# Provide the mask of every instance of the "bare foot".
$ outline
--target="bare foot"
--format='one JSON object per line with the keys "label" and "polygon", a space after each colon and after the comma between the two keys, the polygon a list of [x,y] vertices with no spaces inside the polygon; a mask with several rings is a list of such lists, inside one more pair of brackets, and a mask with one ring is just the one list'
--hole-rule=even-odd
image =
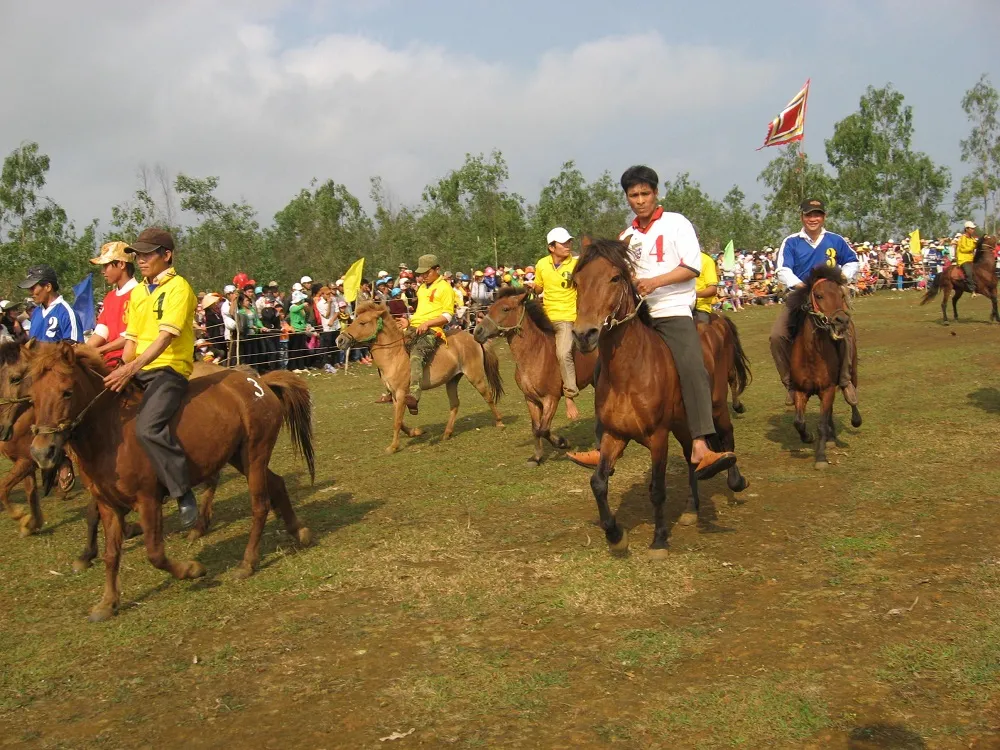
{"label": "bare foot", "polygon": [[573,399],[566,399],[566,413],[567,419],[571,420],[577,420],[579,417],[579,411]]}

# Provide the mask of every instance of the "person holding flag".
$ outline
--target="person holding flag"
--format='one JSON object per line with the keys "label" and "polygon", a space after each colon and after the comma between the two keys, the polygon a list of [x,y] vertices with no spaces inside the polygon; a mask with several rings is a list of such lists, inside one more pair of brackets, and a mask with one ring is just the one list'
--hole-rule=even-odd
{"label": "person holding flag", "polygon": [[137,285],[134,275],[134,266],[128,243],[118,241],[104,244],[98,257],[90,259],[90,263],[101,267],[102,273],[111,290],[105,297],[103,306],[93,333],[87,340],[87,344],[97,348],[110,368],[120,364],[126,341],[125,336],[128,311],[132,291]]}

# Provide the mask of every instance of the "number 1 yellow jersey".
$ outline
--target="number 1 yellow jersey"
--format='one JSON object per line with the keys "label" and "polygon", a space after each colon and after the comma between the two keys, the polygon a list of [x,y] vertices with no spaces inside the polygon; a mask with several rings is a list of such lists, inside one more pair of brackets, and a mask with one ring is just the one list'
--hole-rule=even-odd
{"label": "number 1 yellow jersey", "polygon": [[169,367],[185,378],[189,378],[193,369],[194,335],[193,326],[197,299],[189,283],[171,267],[158,278],[158,283],[152,285],[145,279],[132,292],[125,338],[136,343],[136,356],[141,355],[156,339],[161,331],[170,332],[173,336],[167,348],[154,360],[141,369],[148,370]]}

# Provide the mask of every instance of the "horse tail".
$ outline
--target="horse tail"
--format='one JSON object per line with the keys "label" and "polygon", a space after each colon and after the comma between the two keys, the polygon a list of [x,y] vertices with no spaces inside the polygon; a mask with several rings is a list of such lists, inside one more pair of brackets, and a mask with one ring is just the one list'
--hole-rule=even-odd
{"label": "horse tail", "polygon": [[483,358],[484,370],[488,386],[491,399],[494,403],[498,402],[504,394],[504,390],[500,371],[500,367],[498,358],[491,346],[487,347],[480,343],[479,345],[483,353]]}
{"label": "horse tail", "polygon": [[736,385],[736,395],[741,395],[752,381],[752,373],[749,360],[742,345],[737,328],[733,320],[727,317],[722,317],[732,337],[735,354],[729,375],[729,382]]}
{"label": "horse tail", "polygon": [[304,458],[308,468],[311,480],[315,482],[315,459],[313,441],[313,431],[311,419],[311,397],[309,389],[303,379],[291,372],[283,370],[276,370],[267,373],[259,378],[260,382],[266,385],[274,392],[281,402],[283,421],[289,431],[293,448],[297,454]]}
{"label": "horse tail", "polygon": [[923,297],[920,302],[921,306],[933,300],[940,290],[940,285],[942,277],[947,271],[943,269],[940,273],[936,274],[934,278],[928,287]]}

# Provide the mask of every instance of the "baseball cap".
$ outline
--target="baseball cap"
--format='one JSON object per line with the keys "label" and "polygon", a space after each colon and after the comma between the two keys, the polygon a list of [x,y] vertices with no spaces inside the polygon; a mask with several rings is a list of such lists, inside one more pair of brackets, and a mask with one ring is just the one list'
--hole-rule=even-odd
{"label": "baseball cap", "polygon": [[389,276],[388,272],[383,270],[379,270],[377,274],[377,278],[380,279],[384,278]]}
{"label": "baseball cap", "polygon": [[826,214],[825,204],[819,199],[811,198],[813,199],[808,199],[802,202],[800,206],[800,210],[802,214],[806,214],[814,212],[820,212]]}
{"label": "baseball cap", "polygon": [[121,241],[105,243],[101,248],[101,252],[98,257],[90,259],[90,263],[96,265],[106,265],[115,262],[132,262],[133,259],[129,253],[130,249],[129,244]]}
{"label": "baseball cap", "polygon": [[556,242],[563,244],[573,239],[572,235],[563,227],[556,227],[548,232],[546,239],[546,243],[549,245]]}
{"label": "baseball cap", "polygon": [[279,287],[279,285],[277,281],[273,280],[268,283],[267,287],[270,289],[274,289]]}
{"label": "baseball cap", "polygon": [[157,227],[151,227],[144,230],[139,236],[135,243],[128,247],[128,251],[135,253],[147,253],[155,251],[161,248],[173,251],[175,247],[173,238],[170,232],[164,229]]}
{"label": "baseball cap", "polygon": [[301,292],[303,288],[301,283],[297,282],[292,285],[292,290],[295,292]]}
{"label": "baseball cap", "polygon": [[236,291],[236,289],[235,285],[231,284],[224,286],[223,292],[224,294],[228,294],[232,293]]}
{"label": "baseball cap", "polygon": [[975,223],[971,221],[966,221],[964,224],[964,228],[967,229],[971,228],[973,229],[977,228]]}
{"label": "baseball cap", "polygon": [[300,280],[300,281],[303,285],[307,284],[312,283],[312,279],[309,275],[304,275]]}
{"label": "baseball cap", "polygon": [[416,273],[423,274],[435,267],[440,266],[436,255],[430,254],[419,256]]}
{"label": "baseball cap", "polygon": [[474,277],[483,277],[484,275],[483,271],[479,270],[477,270],[473,273]]}
{"label": "baseball cap", "polygon": [[17,286],[22,289],[30,289],[37,284],[45,283],[58,284],[56,272],[48,265],[41,264],[33,266],[28,269],[26,278]]}

